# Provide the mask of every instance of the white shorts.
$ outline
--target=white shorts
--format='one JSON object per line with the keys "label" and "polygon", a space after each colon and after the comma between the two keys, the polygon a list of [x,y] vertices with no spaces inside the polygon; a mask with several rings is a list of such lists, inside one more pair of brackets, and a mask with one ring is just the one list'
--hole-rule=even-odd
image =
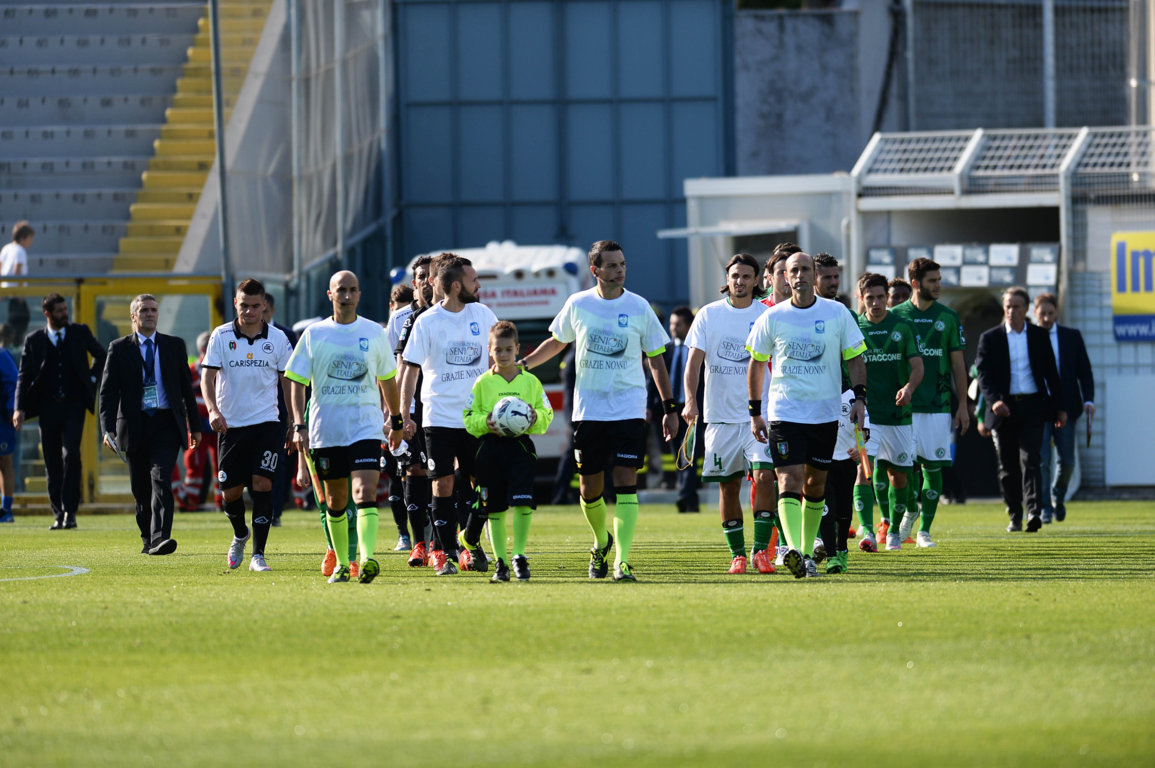
{"label": "white shorts", "polygon": [[873,446],[873,450],[867,450],[877,460],[885,461],[894,466],[906,468],[912,466],[914,455],[914,432],[913,425],[876,425],[871,426],[869,446]]}
{"label": "white shorts", "polygon": [[773,467],[769,444],[759,443],[752,434],[748,424],[707,424],[705,436],[705,451],[701,481],[706,482],[726,482],[745,475],[748,469],[769,469]]}
{"label": "white shorts", "polygon": [[951,452],[951,413],[914,413],[912,421],[915,444],[915,454],[920,462],[933,467],[951,466],[953,462]]}

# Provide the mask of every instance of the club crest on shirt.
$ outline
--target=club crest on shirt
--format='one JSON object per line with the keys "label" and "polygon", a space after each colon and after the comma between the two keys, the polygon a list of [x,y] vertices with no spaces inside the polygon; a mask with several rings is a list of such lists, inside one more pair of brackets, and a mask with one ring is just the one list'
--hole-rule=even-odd
{"label": "club crest on shirt", "polygon": [[359,340],[359,348],[363,351],[368,351],[369,347],[369,340],[362,336]]}
{"label": "club crest on shirt", "polygon": [[823,320],[818,320],[814,322],[814,327],[815,333],[823,334],[825,330],[825,324]]}
{"label": "club crest on shirt", "polygon": [[475,336],[480,335],[480,328],[479,323],[475,322],[471,322],[469,326],[471,334]]}
{"label": "club crest on shirt", "polygon": [[265,341],[262,346],[262,351],[266,354],[271,354],[273,351],[273,346],[271,342]]}
{"label": "club crest on shirt", "polygon": [[896,330],[891,333],[891,340],[897,343],[902,341],[902,335],[900,331]]}
{"label": "club crest on shirt", "polygon": [[945,324],[942,320],[937,320],[934,324],[935,330],[941,332],[945,330]]}
{"label": "club crest on shirt", "polygon": [[619,327],[629,327],[629,319],[628,314],[622,313],[618,315],[617,322]]}

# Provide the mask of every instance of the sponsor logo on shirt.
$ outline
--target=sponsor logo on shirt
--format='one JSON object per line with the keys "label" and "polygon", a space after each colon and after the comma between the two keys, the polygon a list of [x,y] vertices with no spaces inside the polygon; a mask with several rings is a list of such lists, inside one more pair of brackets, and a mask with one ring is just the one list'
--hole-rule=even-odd
{"label": "sponsor logo on shirt", "polygon": [[329,366],[328,377],[344,381],[356,381],[364,377],[368,371],[367,366],[363,360],[346,357],[333,360]]}
{"label": "sponsor logo on shirt", "polygon": [[745,344],[745,340],[732,337],[726,337],[721,340],[716,350],[716,354],[719,358],[735,362],[741,362],[747,360],[750,356]]}
{"label": "sponsor logo on shirt", "polygon": [[482,354],[482,347],[477,343],[464,340],[452,342],[446,346],[445,357],[446,363],[450,365],[467,366],[472,365],[480,359]]}
{"label": "sponsor logo on shirt", "polygon": [[808,361],[818,359],[824,354],[825,348],[824,342],[813,342],[802,340],[794,340],[787,343],[784,350],[784,356],[791,359],[803,361]]}
{"label": "sponsor logo on shirt", "polygon": [[623,337],[605,331],[601,332],[591,332],[586,338],[586,348],[590,351],[600,355],[609,356],[616,356],[621,354],[627,349],[627,340]]}

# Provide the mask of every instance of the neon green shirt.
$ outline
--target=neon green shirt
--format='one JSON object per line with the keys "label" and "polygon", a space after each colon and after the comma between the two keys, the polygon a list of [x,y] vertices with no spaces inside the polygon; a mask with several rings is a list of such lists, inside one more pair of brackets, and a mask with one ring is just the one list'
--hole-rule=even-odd
{"label": "neon green shirt", "polygon": [[526,434],[544,434],[552,421],[553,411],[539,379],[527,371],[521,370],[513,380],[507,382],[504,377],[489,370],[475,381],[466,407],[463,412],[465,427],[470,434],[479,437],[491,433],[487,425],[486,421],[494,406],[504,397],[515,396],[530,404],[537,413],[537,419]]}

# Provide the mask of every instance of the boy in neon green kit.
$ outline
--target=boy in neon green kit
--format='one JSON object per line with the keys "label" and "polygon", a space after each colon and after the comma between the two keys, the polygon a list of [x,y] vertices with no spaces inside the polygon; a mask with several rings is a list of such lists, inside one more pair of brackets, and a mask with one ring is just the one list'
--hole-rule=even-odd
{"label": "boy in neon green kit", "polygon": [[[505,516],[507,508],[513,512],[513,575],[520,581],[528,581],[530,577],[526,548],[533,506],[533,485],[536,454],[529,434],[544,434],[552,421],[553,412],[539,379],[516,364],[519,348],[516,325],[503,320],[492,326],[489,336],[490,354],[494,366],[476,380],[463,416],[467,432],[482,439],[476,457],[475,472],[483,514],[472,516],[469,525],[459,536],[461,545],[469,550],[479,546],[481,530],[485,520],[489,521],[491,542],[497,563],[492,582],[508,582],[510,577]],[[494,406],[506,396],[518,397],[533,407],[530,426],[526,434],[515,437],[503,437],[494,425],[492,414]]]}

